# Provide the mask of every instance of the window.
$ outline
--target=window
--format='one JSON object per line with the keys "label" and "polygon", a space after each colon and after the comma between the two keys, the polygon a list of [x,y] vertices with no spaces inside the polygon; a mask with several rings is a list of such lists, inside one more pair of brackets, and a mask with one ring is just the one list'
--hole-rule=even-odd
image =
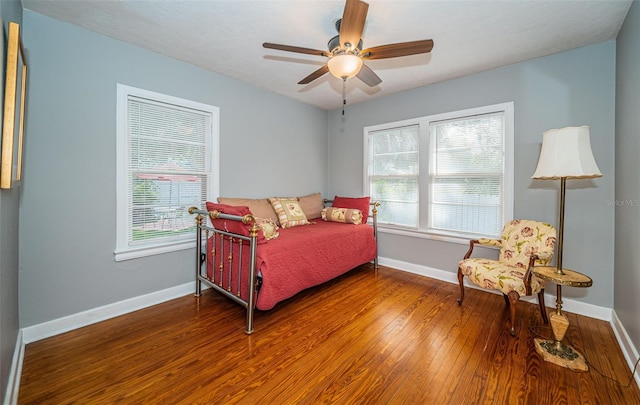
{"label": "window", "polygon": [[203,207],[205,202],[217,194],[218,177],[218,134],[219,110],[215,107],[118,84],[117,126],[117,237],[115,255],[117,261],[194,247],[195,223],[187,211],[190,206]]}
{"label": "window", "polygon": [[398,233],[409,232],[441,237],[498,237],[504,223],[513,218],[513,102],[432,116],[364,128],[365,150],[369,157],[365,161],[365,188],[372,197],[381,203],[378,219],[381,230]]}
{"label": "window", "polygon": [[379,210],[378,223],[383,223],[408,227],[416,227],[418,220],[419,146],[420,125],[412,125],[395,127],[370,132],[370,157],[371,163],[370,172],[370,182],[373,200],[384,202],[385,210]]}

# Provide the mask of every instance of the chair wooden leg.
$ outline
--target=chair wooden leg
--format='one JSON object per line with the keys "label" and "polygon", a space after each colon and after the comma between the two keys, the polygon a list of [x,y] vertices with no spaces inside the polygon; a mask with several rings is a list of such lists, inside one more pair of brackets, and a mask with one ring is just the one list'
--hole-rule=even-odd
{"label": "chair wooden leg", "polygon": [[538,293],[538,297],[539,305],[544,324],[548,324],[549,322],[546,307],[544,295],[544,289],[540,289],[542,290]]}
{"label": "chair wooden leg", "polygon": [[507,295],[503,293],[503,296],[505,303],[508,309],[510,306],[510,304],[509,299]]}
{"label": "chair wooden leg", "polygon": [[459,305],[461,305],[463,301],[464,297],[464,288],[463,279],[464,275],[460,267],[458,267],[458,269],[457,276],[460,288],[460,297],[457,301]]}
{"label": "chair wooden leg", "polygon": [[510,303],[510,315],[511,327],[510,332],[512,336],[515,336],[515,321],[516,309],[516,305],[519,299],[519,295],[516,291],[513,291],[509,292],[508,296]]}

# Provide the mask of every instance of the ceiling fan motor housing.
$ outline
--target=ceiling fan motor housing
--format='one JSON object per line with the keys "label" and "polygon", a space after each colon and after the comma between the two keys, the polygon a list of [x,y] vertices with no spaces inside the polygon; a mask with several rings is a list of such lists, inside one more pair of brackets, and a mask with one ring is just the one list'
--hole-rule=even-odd
{"label": "ceiling fan motor housing", "polygon": [[[329,51],[333,53],[333,52],[341,47],[339,35],[336,35],[330,39],[327,45]],[[361,38],[356,47],[351,46],[351,52],[354,53],[353,51],[359,51],[363,49],[363,42]],[[340,33],[340,30],[342,19],[338,19],[335,23],[336,32]]]}
{"label": "ceiling fan motor housing", "polygon": [[[337,35],[332,38],[329,41],[327,45],[328,46],[328,50],[333,53],[335,51],[340,49],[340,40],[339,35]],[[350,49],[353,51],[357,49],[358,51],[364,49],[362,48],[363,44],[363,42],[361,38],[357,46],[357,47]]]}

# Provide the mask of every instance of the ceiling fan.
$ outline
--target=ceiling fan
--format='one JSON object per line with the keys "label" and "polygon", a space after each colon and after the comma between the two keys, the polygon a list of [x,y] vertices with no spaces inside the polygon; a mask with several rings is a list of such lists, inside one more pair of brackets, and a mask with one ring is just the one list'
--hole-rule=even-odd
{"label": "ceiling fan", "polygon": [[319,78],[328,72],[344,81],[355,76],[369,86],[376,86],[382,82],[378,75],[363,62],[367,60],[393,58],[431,52],[434,42],[430,39],[383,45],[362,49],[363,42],[361,38],[369,5],[365,2],[358,0],[346,0],[342,19],[336,21],[336,29],[340,33],[328,42],[328,51],[265,42],[262,47],[266,48],[298,53],[329,57],[327,63],[297,83],[300,84],[307,84]]}

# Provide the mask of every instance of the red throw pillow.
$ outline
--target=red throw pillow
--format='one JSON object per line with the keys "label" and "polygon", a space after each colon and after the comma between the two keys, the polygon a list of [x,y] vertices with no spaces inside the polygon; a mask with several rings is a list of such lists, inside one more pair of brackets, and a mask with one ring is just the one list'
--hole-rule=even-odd
{"label": "red throw pillow", "polygon": [[[213,226],[218,229],[223,230],[245,236],[250,236],[250,232],[252,225],[247,225],[240,221],[221,219],[212,220]],[[219,204],[211,202],[206,202],[206,207],[207,211],[217,211],[229,215],[243,216],[249,214],[253,215],[247,206],[232,206],[223,204]],[[258,233],[257,243],[263,243],[267,242],[261,229]]]}
{"label": "red throw pillow", "polygon": [[362,213],[362,223],[366,225],[370,210],[370,197],[360,197],[356,198],[348,197],[343,197],[335,196],[332,205],[333,207],[342,208],[359,209]]}

